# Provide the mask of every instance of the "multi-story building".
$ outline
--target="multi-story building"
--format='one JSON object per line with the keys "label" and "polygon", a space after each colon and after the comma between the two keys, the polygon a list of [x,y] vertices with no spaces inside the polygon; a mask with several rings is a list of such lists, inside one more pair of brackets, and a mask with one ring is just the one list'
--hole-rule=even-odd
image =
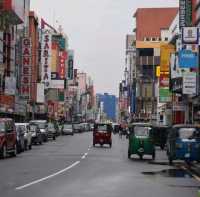
{"label": "multi-story building", "polygon": [[135,31],[136,35],[136,82],[135,86],[136,96],[136,102],[135,117],[145,119],[157,119],[157,106],[159,102],[159,96],[158,87],[159,81],[156,75],[156,70],[160,63],[161,45],[167,43],[169,38],[168,30],[170,25],[178,12],[178,8],[139,8],[134,15],[136,22],[136,27]]}

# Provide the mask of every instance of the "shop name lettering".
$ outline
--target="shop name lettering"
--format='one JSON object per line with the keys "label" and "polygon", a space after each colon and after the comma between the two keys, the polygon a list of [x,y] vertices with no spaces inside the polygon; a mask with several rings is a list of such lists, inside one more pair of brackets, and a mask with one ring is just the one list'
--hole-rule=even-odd
{"label": "shop name lettering", "polygon": [[60,78],[63,79],[65,78],[65,56],[64,52],[61,52],[60,55],[60,69],[59,74],[60,72]]}
{"label": "shop name lettering", "polygon": [[50,38],[49,40],[49,35],[44,35],[44,44],[43,53],[44,63],[43,68],[44,66],[44,72],[43,81],[48,81],[49,79],[48,71],[49,63],[49,52],[50,48],[49,44]]}
{"label": "shop name lettering", "polygon": [[21,94],[24,96],[29,96],[30,92],[31,74],[31,50],[30,39],[28,38],[26,38],[22,40],[22,55],[23,53],[22,60],[22,70],[21,87]]}

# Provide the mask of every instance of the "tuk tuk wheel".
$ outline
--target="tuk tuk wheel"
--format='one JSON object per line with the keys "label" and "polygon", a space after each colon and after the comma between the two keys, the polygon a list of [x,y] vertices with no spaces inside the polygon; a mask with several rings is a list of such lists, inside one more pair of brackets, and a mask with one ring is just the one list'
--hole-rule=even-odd
{"label": "tuk tuk wheel", "polygon": [[173,165],[173,160],[170,156],[168,159],[169,161],[169,165]]}
{"label": "tuk tuk wheel", "polygon": [[143,159],[143,155],[139,155],[141,161]]}
{"label": "tuk tuk wheel", "polygon": [[130,159],[131,158],[131,154],[129,150],[128,151],[128,158]]}
{"label": "tuk tuk wheel", "polygon": [[93,147],[95,147],[95,143],[93,143]]}
{"label": "tuk tuk wheel", "polygon": [[156,156],[155,152],[152,154],[152,158],[154,161]]}
{"label": "tuk tuk wheel", "polygon": [[112,146],[112,143],[109,144],[111,149]]}

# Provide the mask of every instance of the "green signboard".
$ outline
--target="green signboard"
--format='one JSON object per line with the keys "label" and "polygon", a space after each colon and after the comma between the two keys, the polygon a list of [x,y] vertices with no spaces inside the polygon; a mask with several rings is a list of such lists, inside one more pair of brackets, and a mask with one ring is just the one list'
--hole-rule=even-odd
{"label": "green signboard", "polygon": [[159,91],[159,102],[161,103],[165,103],[173,101],[172,100],[172,94],[169,89],[170,88],[160,88]]}

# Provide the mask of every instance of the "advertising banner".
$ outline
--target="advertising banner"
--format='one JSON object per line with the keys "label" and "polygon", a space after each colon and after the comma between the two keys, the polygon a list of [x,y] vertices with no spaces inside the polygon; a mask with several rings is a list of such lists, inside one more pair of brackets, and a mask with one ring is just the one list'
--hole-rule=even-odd
{"label": "advertising banner", "polygon": [[60,78],[61,79],[65,79],[65,65],[66,67],[65,63],[67,58],[67,52],[65,51],[60,51],[59,54],[59,73],[58,71]]}
{"label": "advertising banner", "polygon": [[47,32],[43,32],[42,37],[41,54],[42,73],[42,83],[44,83],[45,87],[45,89],[48,89],[50,87],[51,77],[51,70],[50,66],[51,62],[51,50],[52,38],[51,34]]}
{"label": "advertising banner", "polygon": [[184,50],[180,50],[179,53],[179,64],[180,68],[196,68],[198,65],[198,54],[191,51],[192,50],[188,50],[182,49]]}
{"label": "advertising banner", "polygon": [[21,85],[20,92],[22,97],[28,99],[30,97],[31,85],[31,77],[32,73],[31,66],[31,42],[30,38],[23,38],[22,41],[22,61],[21,78]]}
{"label": "advertising banner", "polygon": [[163,87],[161,88],[165,87],[169,87],[169,75],[160,75],[160,88]]}
{"label": "advertising banner", "polygon": [[74,78],[73,74],[75,73],[73,73],[74,65],[74,54],[73,50],[69,50],[68,53],[68,79],[72,80]]}
{"label": "advertising banner", "polygon": [[15,95],[16,93],[16,78],[14,77],[5,77],[5,94],[8,95]]}
{"label": "advertising banner", "polygon": [[45,97],[44,93],[45,87],[44,89],[44,84],[40,83],[37,83],[37,103],[44,103],[45,101]]}
{"label": "advertising banner", "polygon": [[52,80],[49,88],[56,89],[64,89],[64,80]]}
{"label": "advertising banner", "polygon": [[56,43],[52,43],[52,47],[51,62],[51,72],[56,72],[57,71],[58,57],[58,44]]}
{"label": "advertising banner", "polygon": [[184,73],[183,76],[183,94],[188,95],[196,95],[197,91],[197,77],[196,73],[195,73],[189,72],[191,73]]}
{"label": "advertising banner", "polygon": [[172,100],[172,95],[169,89],[170,88],[160,88],[159,93],[159,102],[162,103],[171,102]]}
{"label": "advertising banner", "polygon": [[180,28],[191,26],[192,26],[192,0],[179,0],[179,22]]}
{"label": "advertising banner", "polygon": [[174,52],[172,55],[171,53],[170,64],[170,69],[171,79],[173,79],[178,78],[182,76],[181,71],[179,67],[178,55],[177,57]]}
{"label": "advertising banner", "polygon": [[198,38],[199,31],[197,27],[184,27],[182,30],[182,43],[187,44],[198,44],[198,40],[199,36]]}
{"label": "advertising banner", "polygon": [[160,70],[161,74],[169,74],[170,66],[169,67],[170,63],[170,59],[171,53],[173,53],[175,49],[174,50],[174,46],[169,44],[164,44],[166,45],[162,45],[161,48],[160,66]]}

